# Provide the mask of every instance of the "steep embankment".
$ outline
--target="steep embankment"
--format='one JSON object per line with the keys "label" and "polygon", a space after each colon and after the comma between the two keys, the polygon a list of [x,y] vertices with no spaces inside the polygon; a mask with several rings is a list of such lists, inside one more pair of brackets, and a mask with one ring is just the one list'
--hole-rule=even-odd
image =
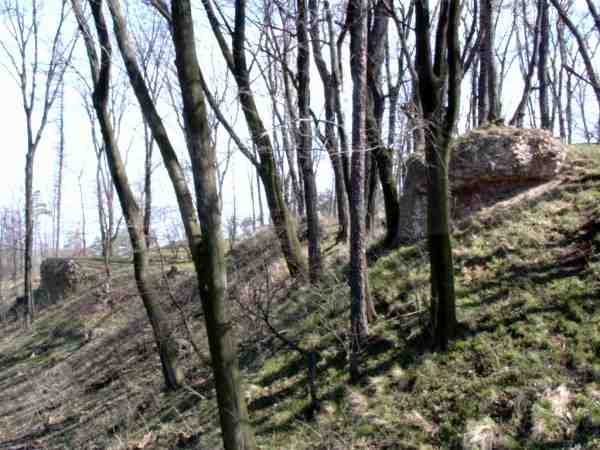
{"label": "steep embankment", "polygon": [[[287,278],[271,235],[265,232],[240,244],[230,258],[231,302],[239,329],[241,361],[252,419],[262,448],[271,449],[539,448],[600,448],[600,148],[581,147],[572,153],[561,178],[479,213],[456,229],[455,256],[461,334],[446,354],[431,354],[423,345],[422,325],[425,321],[428,292],[427,258],[423,244],[402,248],[371,262],[371,286],[380,316],[371,328],[372,339],[363,354],[364,384],[349,387],[346,364],[348,292],[342,281],[346,268],[346,249],[328,240],[324,245],[330,270],[322,288],[295,287]],[[121,449],[220,448],[216,409],[200,310],[191,278],[184,274],[168,278],[157,263],[156,284],[178,330],[188,386],[176,393],[162,393],[159,365],[148,326],[128,268],[116,272],[110,298],[95,288],[47,308],[29,333],[14,324],[4,324],[0,336],[0,449]],[[304,360],[284,340],[320,354],[316,380],[322,409],[311,421]],[[198,355],[189,341],[197,343]]]}

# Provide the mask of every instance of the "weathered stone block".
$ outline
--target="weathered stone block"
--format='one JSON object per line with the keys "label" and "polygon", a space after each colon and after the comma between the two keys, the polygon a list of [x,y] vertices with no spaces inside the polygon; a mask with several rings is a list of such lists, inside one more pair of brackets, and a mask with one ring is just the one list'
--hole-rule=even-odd
{"label": "weathered stone block", "polygon": [[[511,127],[490,127],[474,130],[456,140],[451,150],[451,158],[449,173],[451,214],[453,219],[464,219],[479,210],[511,197],[529,188],[551,180],[558,174],[566,158],[568,149],[561,141],[553,137],[549,131],[536,129],[523,129]],[[405,188],[400,203],[401,215],[398,237],[400,242],[412,242],[424,238],[426,233],[427,203],[427,180],[426,167],[422,160],[413,156],[408,162]]]}

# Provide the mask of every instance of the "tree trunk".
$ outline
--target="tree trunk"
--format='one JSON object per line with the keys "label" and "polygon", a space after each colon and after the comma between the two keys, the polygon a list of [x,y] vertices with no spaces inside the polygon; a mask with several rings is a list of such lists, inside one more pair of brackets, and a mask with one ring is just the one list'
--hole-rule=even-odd
{"label": "tree trunk", "polygon": [[485,61],[485,81],[487,84],[486,95],[487,93],[487,104],[488,110],[485,120],[490,123],[496,122],[501,116],[497,75],[495,51],[495,28],[496,26],[493,0],[482,0],[482,6],[480,10],[481,18],[480,32],[483,32],[483,27],[485,27],[484,35],[480,41],[485,43],[482,52],[482,61]]}
{"label": "tree trunk", "polygon": [[[426,155],[428,178],[428,208],[427,233],[431,272],[431,313],[433,344],[435,348],[446,349],[449,341],[456,334],[456,323],[454,279],[449,217],[448,187],[448,167],[450,155],[450,141],[458,115],[460,96],[460,56],[458,40],[459,9],[459,0],[441,0],[437,29],[435,54],[432,61],[430,46],[430,21],[428,0],[417,0],[416,5],[416,26],[415,30],[417,45],[416,54],[420,93],[425,122],[431,125],[426,137]],[[442,112],[444,87],[446,75],[448,79],[448,105],[445,114]]]}
{"label": "tree trunk", "polygon": [[[509,123],[512,126],[523,127],[523,123],[525,115],[525,109],[530,98],[530,93],[532,89],[531,83],[536,66],[540,35],[541,13],[540,7],[538,1],[538,11],[534,33],[533,51],[529,60],[527,70],[524,76],[524,86],[522,95],[517,107]],[[519,52],[523,53],[526,42],[524,42],[518,49]],[[525,16],[525,9],[523,13]]]}
{"label": "tree trunk", "polygon": [[360,377],[359,356],[360,350],[368,335],[367,300],[368,276],[366,264],[365,220],[365,203],[364,188],[365,170],[364,163],[367,144],[365,127],[367,104],[367,2],[363,0],[351,0],[348,5],[348,22],[350,26],[350,63],[353,82],[352,137],[352,160],[350,208],[350,253],[351,325],[350,335],[351,339],[350,374],[352,382],[358,382]]}
{"label": "tree trunk", "polygon": [[261,227],[265,225],[266,221],[265,222],[265,217],[263,204],[261,188],[260,181],[260,173],[257,167],[256,172],[256,188],[257,200],[259,212],[259,223]]}
{"label": "tree trunk", "polygon": [[80,197],[81,219],[81,232],[82,252],[82,256],[87,256],[87,249],[86,226],[86,222],[85,205],[83,185],[82,181],[83,175],[83,169],[78,178],[78,182]]}
{"label": "tree trunk", "polygon": [[145,150],[144,173],[144,233],[147,247],[151,247],[151,232],[152,210],[152,158],[153,154],[154,140],[151,136],[148,124],[144,122],[144,142]]}
{"label": "tree trunk", "polygon": [[[579,51],[584,63],[588,77],[588,81],[595,95],[599,109],[600,107],[600,77],[596,72],[594,68],[594,64],[589,52],[585,41],[579,29],[570,19],[564,8],[558,0],[549,0],[556,9],[561,19],[569,29],[577,41]],[[597,128],[600,134],[600,113],[596,123]]]}
{"label": "tree trunk", "polygon": [[65,144],[64,121],[64,82],[62,83],[60,94],[60,106],[59,131],[58,165],[55,198],[55,225],[56,223],[54,242],[54,253],[57,258],[59,254],[61,231],[61,217],[62,213],[61,209],[62,205],[62,189],[64,165]]}
{"label": "tree trunk", "polygon": [[178,349],[170,325],[153,289],[149,285],[146,273],[147,257],[143,228],[142,214],[131,189],[117,143],[108,110],[112,50],[108,31],[102,10],[102,0],[89,0],[101,50],[101,57],[99,61],[92,35],[87,25],[79,0],[72,0],[73,8],[86,45],[94,85],[93,100],[105,145],[105,152],[109,168],[128,226],[128,230],[134,256],[134,272],[136,283],[154,333],[166,386],[170,390],[177,389],[183,380],[183,374],[176,364]]}
{"label": "tree trunk", "polygon": [[332,67],[331,72],[327,69],[327,65],[323,56],[320,43],[319,20],[317,4],[317,0],[309,0],[309,8],[311,13],[310,24],[310,30],[313,53],[313,57],[322,82],[324,92],[325,126],[325,140],[324,145],[327,151],[332,165],[334,176],[334,186],[337,209],[338,229],[336,241],[341,242],[346,241],[348,237],[348,199],[343,166],[344,162],[340,154],[339,143],[336,133],[336,120],[335,107],[336,85],[333,74],[334,68]]}
{"label": "tree trunk", "polygon": [[172,2],[172,26],[178,76],[181,87],[184,108],[183,112],[188,148],[196,191],[196,205],[200,226],[196,217],[190,192],[185,181],[184,174],[139,69],[129,41],[126,25],[117,0],[109,0],[115,31],[131,82],[145,117],[159,148],[176,194],[197,276],[207,332],[217,393],[224,444],[226,449],[240,449],[255,448],[243,397],[237,361],[236,343],[225,302],[227,286],[219,195],[216,169],[217,165],[216,152],[211,143],[210,129],[202,84],[202,76],[196,53],[190,1],[180,0]]}
{"label": "tree trunk", "polygon": [[[373,150],[370,147],[368,138],[368,134],[365,130],[367,134],[367,144],[368,148],[365,154],[365,201],[366,203],[365,230],[368,236],[375,225],[376,211],[376,201],[378,186],[378,181],[377,162],[375,159]],[[368,92],[367,94],[367,109],[368,107]],[[365,113],[368,117],[368,112]]]}
{"label": "tree trunk", "polygon": [[[294,104],[292,98],[292,90],[290,84],[290,78],[285,69],[282,74],[284,90],[285,105],[284,106],[286,113],[284,117],[286,118],[286,123],[282,123],[282,131],[284,146],[284,151],[288,164],[288,168],[292,186],[295,202],[295,210],[298,217],[303,217],[305,213],[305,203],[304,190],[302,186],[303,181],[302,172],[302,158],[300,146],[301,138],[299,134],[298,118],[294,110]],[[286,51],[284,58],[288,56]],[[283,62],[287,66],[287,60]],[[297,165],[298,171],[295,170]]]}
{"label": "tree trunk", "polygon": [[368,34],[368,49],[367,80],[368,86],[366,120],[367,139],[369,148],[373,151],[374,160],[380,179],[384,201],[386,224],[386,232],[385,243],[387,247],[393,245],[398,231],[399,215],[399,196],[393,171],[393,156],[392,149],[386,147],[382,139],[382,125],[385,108],[385,97],[382,91],[381,72],[385,57],[385,46],[387,39],[389,13],[386,0],[379,0],[374,10],[372,24]]}
{"label": "tree trunk", "polygon": [[491,0],[480,0],[481,6],[479,12],[479,37],[478,41],[479,45],[479,75],[477,79],[477,106],[478,116],[477,125],[482,126],[486,121],[490,110],[488,90],[490,85],[488,81],[489,67],[489,58],[491,54],[489,46],[490,45],[491,9]]}
{"label": "tree trunk", "polygon": [[35,314],[35,305],[32,287],[32,274],[33,240],[34,226],[33,217],[34,213],[33,208],[33,168],[35,152],[35,148],[30,141],[28,145],[28,150],[26,155],[25,178],[25,241],[24,264],[24,295],[27,300],[26,324],[29,328],[33,322]]}
{"label": "tree trunk", "polygon": [[210,133],[203,91],[200,85],[200,72],[196,52],[190,0],[174,0],[172,4],[173,38],[176,54],[176,65],[182,93],[189,152],[192,162],[197,195],[197,207],[202,229],[202,241],[194,255],[198,276],[200,295],[202,301],[216,387],[223,441],[225,450],[251,450],[256,448],[242,390],[237,359],[237,348],[231,321],[226,306],[227,279],[221,225],[221,217],[216,179],[216,153],[210,142]]}
{"label": "tree trunk", "polygon": [[284,201],[280,178],[277,172],[273,148],[267,131],[260,117],[250,84],[250,79],[245,56],[245,44],[246,0],[235,0],[235,25],[233,39],[232,70],[238,86],[239,98],[252,140],[257,149],[260,161],[258,171],[262,181],[274,228],[282,249],[290,274],[294,277],[303,277],[306,273],[306,266],[296,231],[296,225],[287,208]]}
{"label": "tree trunk", "polygon": [[298,43],[297,66],[298,90],[298,114],[299,120],[298,133],[298,152],[301,157],[301,168],[303,175],[308,235],[309,278],[312,284],[318,283],[322,275],[322,268],[320,244],[320,228],[318,215],[317,190],[312,157],[312,132],[310,112],[310,45],[308,33],[308,16],[306,0],[297,0],[297,37]]}
{"label": "tree trunk", "polygon": [[341,99],[342,78],[341,69],[341,65],[337,49],[332,16],[328,0],[324,0],[324,9],[326,18],[328,35],[327,40],[329,47],[333,101],[337,123],[337,130],[339,138],[342,171],[344,178],[344,184],[347,191],[348,200],[351,194],[350,189],[350,148],[345,126],[345,116],[342,108]]}
{"label": "tree trunk", "polygon": [[547,63],[549,47],[550,37],[549,8],[548,0],[540,0],[539,4],[541,17],[540,30],[540,41],[538,54],[539,58],[537,66],[537,70],[539,89],[540,123],[541,128],[551,130],[552,124],[549,102],[549,86],[547,74]]}

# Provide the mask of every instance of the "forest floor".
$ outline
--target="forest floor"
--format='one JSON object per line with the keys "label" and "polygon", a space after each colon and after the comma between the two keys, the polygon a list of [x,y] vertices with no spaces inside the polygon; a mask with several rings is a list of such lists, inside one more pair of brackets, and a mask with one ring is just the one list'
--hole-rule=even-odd
{"label": "forest floor", "polygon": [[[228,256],[231,306],[238,329],[240,361],[252,423],[262,449],[566,449],[600,449],[600,147],[574,147],[559,179],[485,211],[456,226],[454,249],[460,334],[445,353],[431,353],[427,347],[428,258],[423,244],[408,246],[382,255],[374,242],[370,256],[370,286],[379,316],[370,327],[371,338],[362,353],[363,383],[349,385],[346,332],[349,326],[349,292],[344,280],[348,270],[346,245],[334,243],[334,230],[326,227],[323,247],[328,269],[321,287],[296,286],[287,276],[274,236],[267,230],[239,243]],[[179,262],[180,274],[167,278],[169,265],[153,264],[155,286],[177,329],[187,384],[178,392],[165,392],[151,333],[127,263],[114,264],[110,297],[98,285],[42,311],[29,332],[15,322],[2,324],[0,332],[0,449],[221,449],[215,397],[202,315],[189,262]],[[273,330],[302,348],[318,352],[317,381],[321,410],[313,416],[307,389],[305,359],[274,335]]]}

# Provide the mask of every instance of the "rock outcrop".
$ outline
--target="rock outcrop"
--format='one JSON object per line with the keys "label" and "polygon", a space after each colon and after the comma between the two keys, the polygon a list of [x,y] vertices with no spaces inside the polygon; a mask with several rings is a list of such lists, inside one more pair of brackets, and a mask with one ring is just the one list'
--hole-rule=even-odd
{"label": "rock outcrop", "polygon": [[40,268],[41,281],[40,288],[46,292],[48,298],[48,302],[52,304],[58,302],[77,291],[84,284],[88,281],[89,276],[75,259],[69,258],[50,258],[43,261]]}
{"label": "rock outcrop", "polygon": [[406,176],[403,188],[403,193],[400,199],[400,214],[398,236],[400,242],[412,242],[424,237],[426,233],[427,211],[427,201],[426,201],[427,189],[426,179],[427,175],[426,166],[421,157],[414,155],[409,158],[406,163]]}
{"label": "rock outcrop", "polygon": [[[545,130],[508,127],[492,127],[474,130],[457,139],[453,145],[449,173],[452,218],[456,220],[465,218],[477,211],[513,196],[529,188],[551,180],[556,177],[566,159],[567,147]],[[409,160],[404,193],[401,199],[401,216],[398,237],[399,242],[411,242],[424,238],[426,231],[426,195],[427,189],[426,168],[424,162],[416,156]]]}

